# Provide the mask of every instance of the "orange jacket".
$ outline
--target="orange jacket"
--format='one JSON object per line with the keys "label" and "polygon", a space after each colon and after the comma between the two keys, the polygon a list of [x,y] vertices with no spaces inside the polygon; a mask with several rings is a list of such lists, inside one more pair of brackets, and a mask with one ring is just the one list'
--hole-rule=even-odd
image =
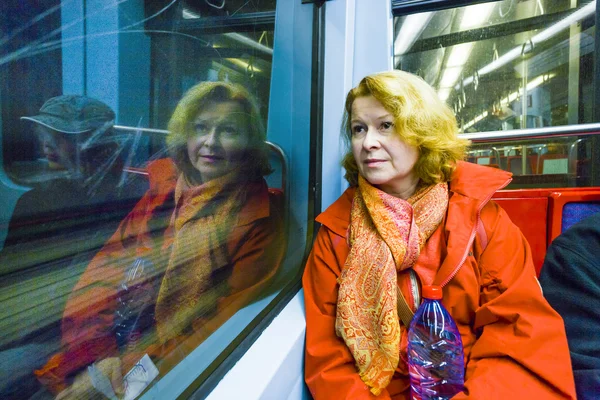
{"label": "orange jacket", "polygon": [[[529,246],[520,231],[501,208],[490,199],[494,192],[510,183],[510,173],[468,163],[460,162],[449,186],[450,197],[446,221],[430,238],[413,269],[419,277],[422,284],[444,284],[443,303],[455,320],[462,336],[465,358],[465,391],[452,399],[575,399],[574,383],[563,321],[544,299],[536,277]],[[305,365],[305,379],[315,400],[330,399],[409,399],[410,392],[405,355],[406,347],[406,328],[402,326],[401,360],[391,383],[379,396],[372,395],[357,373],[352,355],[341,338],[336,337],[334,328],[338,290],[337,281],[349,252],[346,240],[354,189],[350,188],[316,220],[322,224],[307,263],[303,279],[307,323]],[[479,217],[483,221],[488,243],[482,251],[482,239],[476,234]],[[413,296],[402,288],[405,298]]]}
{"label": "orange jacket", "polygon": [[[177,179],[177,171],[170,158],[153,161],[149,166],[150,189],[123,221],[115,233],[91,262],[75,287],[67,303],[61,325],[63,351],[54,355],[41,370],[35,371],[36,376],[47,388],[56,393],[64,389],[70,379],[82,369],[94,361],[119,355],[114,329],[114,320],[120,284],[123,280],[125,268],[135,257],[140,248],[152,255],[158,270],[156,279],[161,279],[171,250],[172,236],[170,221],[174,205],[173,195]],[[151,346],[130,354],[122,354],[124,373],[145,353],[162,358],[161,372],[165,372],[185,356],[237,311],[263,290],[281,262],[284,251],[283,217],[280,202],[282,196],[268,190],[265,182],[246,201],[237,215],[237,223],[227,240],[230,262],[227,266],[215,271],[221,279],[227,279],[228,294],[218,299],[218,310],[209,317],[200,318],[194,323],[192,335],[176,338],[163,346],[156,343],[150,334],[143,343]]]}

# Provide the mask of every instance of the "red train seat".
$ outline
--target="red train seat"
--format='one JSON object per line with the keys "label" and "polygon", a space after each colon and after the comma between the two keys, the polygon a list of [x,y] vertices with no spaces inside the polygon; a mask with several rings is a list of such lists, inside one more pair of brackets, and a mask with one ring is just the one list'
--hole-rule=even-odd
{"label": "red train seat", "polygon": [[[600,188],[549,188],[547,189],[532,189],[504,190],[496,193],[493,198],[507,213],[513,222],[521,229],[531,248],[533,261],[538,275],[540,271],[549,245],[563,230],[563,222],[567,220],[569,225],[575,222],[578,218],[582,218],[600,209]],[[566,204],[580,204],[579,208],[587,208],[587,210],[579,210],[565,219],[563,215]]]}

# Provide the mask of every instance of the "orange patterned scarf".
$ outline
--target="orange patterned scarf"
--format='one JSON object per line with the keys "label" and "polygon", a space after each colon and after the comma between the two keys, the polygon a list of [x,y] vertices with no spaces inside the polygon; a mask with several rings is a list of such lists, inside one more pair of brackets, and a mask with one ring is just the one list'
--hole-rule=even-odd
{"label": "orange patterned scarf", "polygon": [[425,243],[442,221],[448,206],[448,183],[420,187],[407,201],[385,193],[369,184],[365,179],[359,176],[359,184],[353,201],[348,239],[350,250],[345,266],[338,280],[340,284],[337,305],[336,334],[343,339],[353,355],[361,378],[370,387],[373,394],[378,395],[390,382],[399,361],[401,328],[397,311],[397,273],[414,265]]}
{"label": "orange patterned scarf", "polygon": [[212,276],[213,272],[229,263],[227,244],[230,232],[235,225],[238,212],[247,194],[249,185],[237,184],[232,180],[233,173],[198,186],[190,186],[182,174],[178,179],[175,191],[176,207],[171,220],[171,229],[173,229],[173,239],[168,266],[161,284],[156,305],[156,320],[159,337],[164,342],[185,332],[195,320],[209,315],[215,309],[218,299],[226,294],[227,288],[226,282],[213,283]]}

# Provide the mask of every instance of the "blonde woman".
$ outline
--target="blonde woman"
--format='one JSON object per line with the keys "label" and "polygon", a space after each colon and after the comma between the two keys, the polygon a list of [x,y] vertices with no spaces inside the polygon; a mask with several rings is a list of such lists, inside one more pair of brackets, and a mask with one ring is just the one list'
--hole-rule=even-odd
{"label": "blonde woman", "polygon": [[[118,395],[122,376],[145,352],[150,355],[163,373],[199,344],[230,316],[258,295],[278,266],[284,251],[283,217],[274,204],[263,176],[271,172],[260,114],[252,96],[240,85],[222,82],[203,82],[191,88],[178,104],[170,120],[168,142],[171,158],[154,161],[149,166],[150,189],[90,264],[70,296],[62,321],[62,351],[51,358],[43,369],[36,371],[37,378],[62,399],[88,397],[98,395],[85,368],[93,363],[111,382]],[[129,313],[137,322],[136,332],[129,325]],[[139,315],[131,312],[130,307],[141,308]]]}
{"label": "blonde woman", "polygon": [[406,322],[419,305],[421,285],[443,286],[443,303],[456,321],[463,342],[466,366],[464,391],[452,399],[555,399],[576,398],[563,321],[542,297],[526,240],[504,211],[489,198],[510,182],[510,173],[463,162],[467,141],[458,138],[456,118],[430,86],[418,77],[402,71],[390,71],[367,76],[347,94],[343,132],[349,149],[343,161],[350,188],[316,220],[322,224],[307,264],[303,279],[307,324],[305,378],[314,399],[410,399],[407,359]]}

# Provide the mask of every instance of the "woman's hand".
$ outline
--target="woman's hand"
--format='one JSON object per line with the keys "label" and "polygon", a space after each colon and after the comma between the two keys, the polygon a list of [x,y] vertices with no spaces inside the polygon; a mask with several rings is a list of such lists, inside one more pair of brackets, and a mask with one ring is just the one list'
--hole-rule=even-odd
{"label": "woman's hand", "polygon": [[[93,399],[106,399],[106,397],[94,388],[89,373],[85,370],[76,376],[75,380],[69,387],[58,394],[55,400]],[[114,391],[118,397],[122,397],[124,393],[123,380],[123,376],[121,370],[121,363],[120,359],[116,357],[111,357],[95,363],[96,367],[110,382]]]}

